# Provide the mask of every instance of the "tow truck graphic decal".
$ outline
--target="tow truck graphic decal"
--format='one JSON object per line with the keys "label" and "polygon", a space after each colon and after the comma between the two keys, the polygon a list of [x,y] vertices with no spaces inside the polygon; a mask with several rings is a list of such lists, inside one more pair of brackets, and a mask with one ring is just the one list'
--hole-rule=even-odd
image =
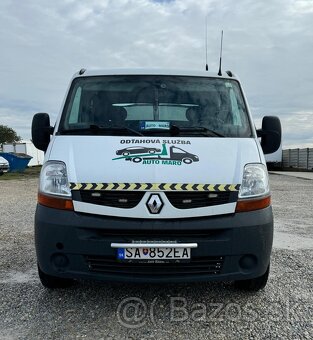
{"label": "tow truck graphic decal", "polygon": [[199,161],[199,157],[179,147],[175,146],[171,146],[167,148],[166,144],[162,144],[162,150],[154,147],[136,146],[132,146],[127,148],[121,149],[116,151],[116,155],[122,155],[119,157],[114,158],[111,160],[122,160],[129,161],[135,163],[149,164],[172,165],[180,166],[182,163],[187,164],[191,164]]}

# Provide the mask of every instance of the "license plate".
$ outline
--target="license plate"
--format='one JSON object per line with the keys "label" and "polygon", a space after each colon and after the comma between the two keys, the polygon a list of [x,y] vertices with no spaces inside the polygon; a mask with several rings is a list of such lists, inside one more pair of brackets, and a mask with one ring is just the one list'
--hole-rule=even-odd
{"label": "license plate", "polygon": [[130,247],[126,248],[117,248],[117,259],[120,260],[179,260],[186,260],[190,259],[191,249],[184,247],[181,248],[177,247],[174,248],[170,247],[166,248],[166,247],[159,248],[145,247],[139,247],[133,248]]}

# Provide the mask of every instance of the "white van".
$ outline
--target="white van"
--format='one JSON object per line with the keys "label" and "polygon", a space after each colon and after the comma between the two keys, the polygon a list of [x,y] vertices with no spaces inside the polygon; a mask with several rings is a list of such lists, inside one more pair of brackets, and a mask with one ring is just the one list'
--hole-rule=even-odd
{"label": "white van", "polygon": [[263,117],[263,129],[256,131],[239,80],[229,71],[220,76],[206,72],[153,70],[120,70],[88,71],[83,69],[73,77],[55,127],[51,128],[48,113],[38,113],[33,117],[32,138],[36,147],[46,152],[41,174],[35,222],[35,236],[39,275],[43,285],[50,288],[64,287],[72,284],[75,279],[97,279],[109,281],[144,282],[156,283],[221,280],[234,281],[239,288],[256,291],[264,287],[268,278],[273,235],[273,220],[267,170],[263,152],[272,153],[279,148],[281,141],[281,126],[277,117]]}

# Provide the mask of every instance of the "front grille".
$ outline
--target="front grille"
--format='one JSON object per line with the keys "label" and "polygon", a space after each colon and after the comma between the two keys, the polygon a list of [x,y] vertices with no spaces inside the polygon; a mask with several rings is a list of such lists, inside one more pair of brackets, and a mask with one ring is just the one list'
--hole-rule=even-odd
{"label": "front grille", "polygon": [[231,192],[228,191],[224,192],[166,192],[166,195],[171,204],[176,208],[181,209],[187,209],[203,207],[212,206],[234,202],[236,202],[238,197],[238,192]]}
{"label": "front grille", "polygon": [[[145,191],[124,191],[122,190],[118,191],[114,190],[110,191],[100,190],[72,190],[72,195],[74,200],[92,204],[128,209],[136,207],[144,196]],[[170,203],[177,209],[188,209],[212,206],[235,202],[237,201],[238,196],[238,192],[227,191],[223,192],[192,192],[185,191],[181,192],[165,192],[166,195]]]}
{"label": "front grille", "polygon": [[163,240],[172,241],[181,240],[182,242],[186,241],[190,241],[190,237],[192,237],[194,241],[208,239],[213,240],[223,240],[228,239],[228,229],[205,229],[201,230],[195,228],[186,230],[184,229],[172,229],[156,230],[155,228],[151,229],[139,230],[137,225],[137,229],[107,229],[79,228],[79,238],[86,240],[102,240],[115,241],[132,242],[134,239],[139,240],[145,240],[158,241]]}
{"label": "front grille", "polygon": [[99,272],[106,274],[136,275],[138,277],[150,276],[195,275],[217,275],[221,272],[224,261],[224,257],[220,256],[214,257],[193,257],[190,262],[172,263],[145,263],[135,262],[131,263],[123,262],[119,262],[114,256],[91,256],[89,255],[85,257],[89,270],[93,272]]}
{"label": "front grille", "polygon": [[113,207],[122,208],[133,208],[138,205],[144,195],[144,192],[138,191],[112,191],[90,190],[82,190],[78,191],[73,189],[72,193],[74,201],[75,200],[93,204]]}

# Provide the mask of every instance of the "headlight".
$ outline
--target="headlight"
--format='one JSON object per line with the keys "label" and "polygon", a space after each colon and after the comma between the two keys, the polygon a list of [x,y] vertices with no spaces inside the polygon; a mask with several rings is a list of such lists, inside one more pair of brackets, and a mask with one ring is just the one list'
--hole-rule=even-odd
{"label": "headlight", "polygon": [[270,191],[269,188],[269,183],[267,170],[265,165],[261,164],[247,164],[244,169],[243,178],[239,193],[239,198],[243,199],[256,197],[268,195]]}
{"label": "headlight", "polygon": [[67,197],[71,197],[71,192],[69,187],[67,175],[66,166],[63,162],[57,161],[49,161],[45,163],[41,171],[40,178],[40,183],[39,192],[45,194],[51,195],[55,195]]}

